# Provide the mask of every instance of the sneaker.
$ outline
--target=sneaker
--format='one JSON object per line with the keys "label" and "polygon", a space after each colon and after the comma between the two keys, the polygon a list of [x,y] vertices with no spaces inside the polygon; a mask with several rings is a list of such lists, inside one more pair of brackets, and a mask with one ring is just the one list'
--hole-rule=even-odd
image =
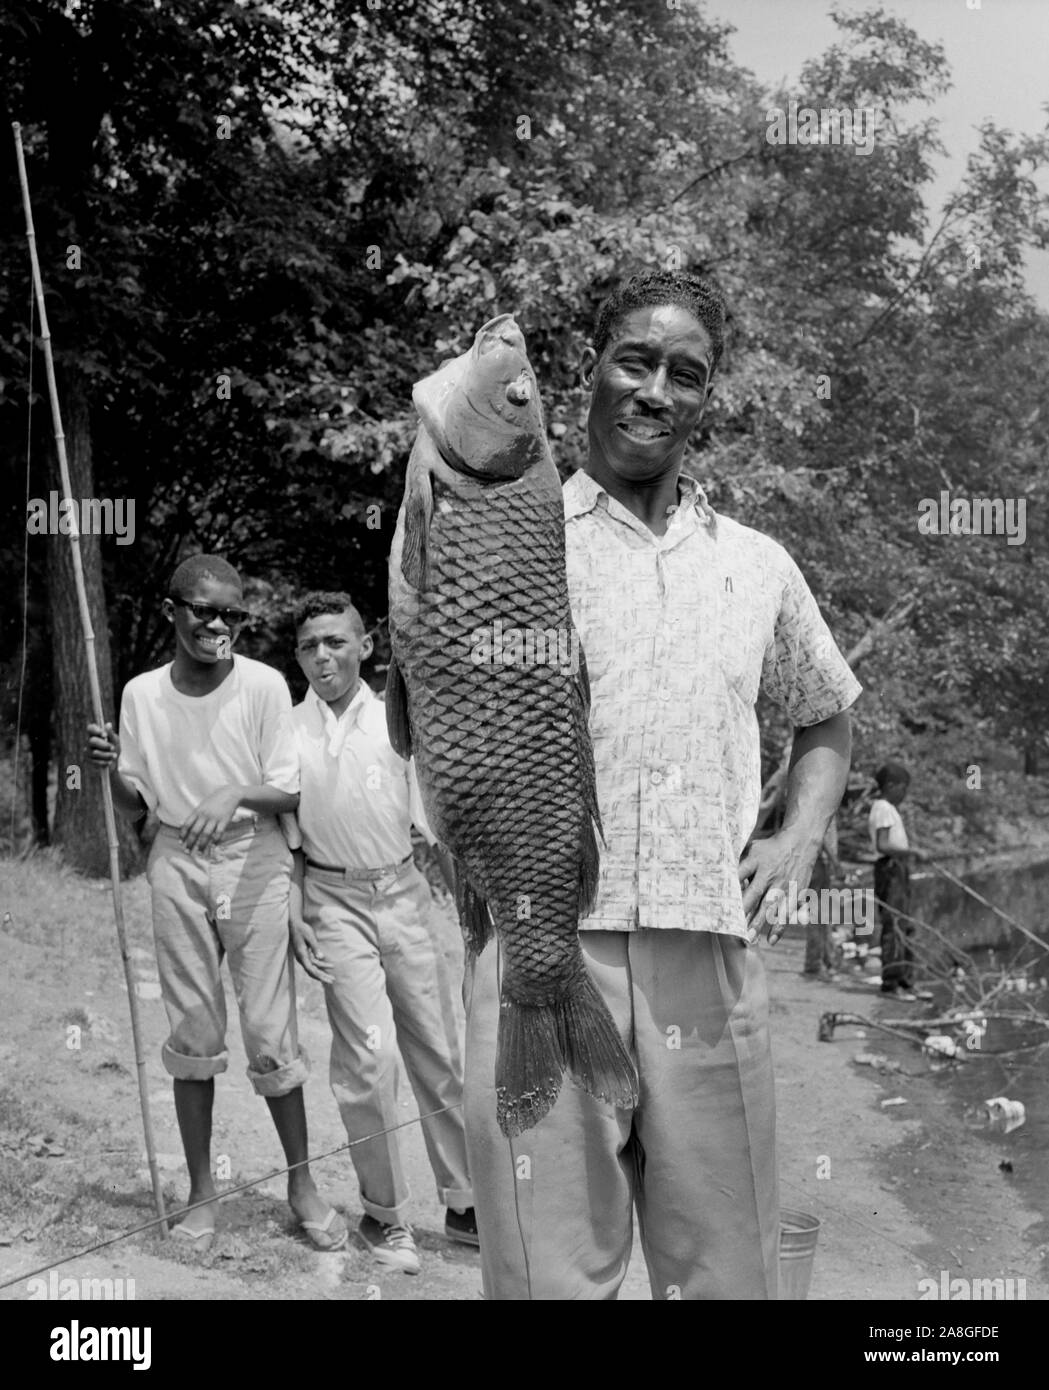
{"label": "sneaker", "polygon": [[412,1231],[409,1225],[383,1223],[366,1214],[362,1218],[358,1228],[358,1235],[363,1243],[371,1252],[377,1263],[399,1270],[407,1274],[419,1274],[420,1263]]}
{"label": "sneaker", "polygon": [[474,1208],[471,1207],[460,1213],[451,1208],[446,1209],[445,1234],[451,1240],[477,1247],[479,1246],[479,1239]]}

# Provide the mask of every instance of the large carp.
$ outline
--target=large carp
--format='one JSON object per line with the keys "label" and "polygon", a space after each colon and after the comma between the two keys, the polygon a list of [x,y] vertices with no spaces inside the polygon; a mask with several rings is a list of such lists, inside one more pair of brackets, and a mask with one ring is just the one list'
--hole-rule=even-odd
{"label": "large carp", "polygon": [[607,1008],[587,972],[578,940],[578,920],[591,909],[597,884],[599,816],[588,722],[589,692],[585,664],[571,619],[566,578],[562,489],[548,448],[538,392],[519,327],[508,314],[482,326],[471,349],[416,385],[412,396],[422,422],[411,454],[390,560],[390,626],[392,653],[386,699],[390,739],[402,757],[414,756],[423,801],[433,832],[456,858],[460,918],[468,950],[479,953],[494,928],[501,951],[501,1006],[495,1078],[498,1122],[510,1136],[536,1124],[555,1102],[566,1070],[588,1093],[622,1107],[637,1103],[637,1075]]}

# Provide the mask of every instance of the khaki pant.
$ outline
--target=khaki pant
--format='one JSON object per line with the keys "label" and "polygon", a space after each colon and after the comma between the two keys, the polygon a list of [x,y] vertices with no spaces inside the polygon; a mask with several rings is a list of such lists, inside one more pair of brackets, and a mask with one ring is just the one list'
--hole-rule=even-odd
{"label": "khaki pant", "polygon": [[177,1079],[205,1080],[227,1070],[226,1005],[220,970],[226,956],[238,1004],[249,1077],[258,1094],[279,1097],[303,1085],[308,1075],[308,1059],[298,1042],[288,924],[291,854],[275,820],[261,820],[257,828],[252,822],[236,822],[206,853],[186,851],[174,828],[162,825],[152,846],[148,862],[159,981],[171,1031],[161,1053],[166,1070]]}
{"label": "khaki pant", "polygon": [[467,979],[466,1119],[485,1291],[488,1299],[615,1299],[630,1258],[635,1205],[654,1299],[772,1299],[777,1293],[779,1225],[774,1142],[775,1115],[764,971],[759,954],[735,938],[674,930],[625,932],[580,931],[586,962],[639,1069],[641,1102],[632,1113],[595,1100],[566,1079],[554,1108],[537,1126],[510,1142],[497,1127],[494,1070],[498,1017],[497,944],[489,943]]}
{"label": "khaki pant", "polygon": [[[434,934],[431,895],[424,876],[411,863],[370,881],[345,880],[342,874],[306,866],[303,913],[336,980],[324,988],[332,1033],[330,1081],[350,1141],[402,1124],[407,1118],[396,1097],[398,1047],[422,1114],[454,1105],[458,1107],[421,1123],[440,1202],[460,1209],[474,1205],[467,1165],[462,1099],[461,1005],[445,957]],[[364,1211],[379,1221],[401,1224],[411,1197],[401,1161],[398,1132],[350,1148]]]}

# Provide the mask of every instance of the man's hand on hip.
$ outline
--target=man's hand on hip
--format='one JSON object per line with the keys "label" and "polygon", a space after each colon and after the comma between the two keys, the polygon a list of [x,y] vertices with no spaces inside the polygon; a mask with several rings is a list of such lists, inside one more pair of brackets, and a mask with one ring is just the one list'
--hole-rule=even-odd
{"label": "man's hand on hip", "polygon": [[754,841],[746,849],[738,870],[743,892],[743,907],[748,926],[759,936],[766,925],[769,944],[775,945],[788,925],[808,925],[809,908],[797,905],[800,895],[807,888],[819,850],[819,844],[799,840],[789,832],[781,832],[768,838]]}

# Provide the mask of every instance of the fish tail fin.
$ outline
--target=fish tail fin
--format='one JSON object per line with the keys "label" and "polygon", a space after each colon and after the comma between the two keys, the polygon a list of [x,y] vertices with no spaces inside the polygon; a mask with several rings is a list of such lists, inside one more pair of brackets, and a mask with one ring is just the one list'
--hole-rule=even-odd
{"label": "fish tail fin", "polygon": [[585,970],[559,1008],[562,1047],[569,1075],[589,1094],[619,1108],[633,1108],[638,1104],[639,1086],[637,1070],[624,1045],[610,1011],[589,974]]}
{"label": "fish tail fin", "polygon": [[498,1125],[509,1139],[535,1126],[551,1109],[561,1089],[565,1065],[557,1005],[534,1006],[519,1003],[503,996],[501,1000],[495,1075]]}
{"label": "fish tail fin", "polygon": [[461,863],[456,859],[456,904],[466,948],[474,955],[481,953],[491,936],[492,928],[487,901],[471,884]]}
{"label": "fish tail fin", "polygon": [[512,1138],[537,1124],[551,1110],[561,1089],[565,1069],[588,1094],[621,1108],[635,1107],[638,1100],[638,1076],[607,1007],[585,970],[565,998],[547,1005],[526,1005],[502,996],[496,1066],[497,1121],[503,1133]]}
{"label": "fish tail fin", "polygon": [[395,657],[391,656],[388,669],[385,696],[385,704],[387,727],[391,745],[400,756],[407,760],[412,756],[412,738],[406,686]]}

